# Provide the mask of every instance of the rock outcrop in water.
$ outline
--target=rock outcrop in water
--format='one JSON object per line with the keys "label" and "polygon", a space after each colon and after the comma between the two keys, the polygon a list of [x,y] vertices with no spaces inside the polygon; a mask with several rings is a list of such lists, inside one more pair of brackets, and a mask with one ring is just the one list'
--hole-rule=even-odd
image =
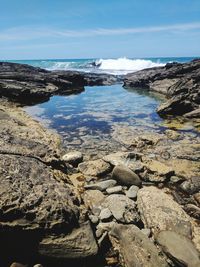
{"label": "rock outcrop in water", "polygon": [[157,111],[160,116],[175,115],[184,115],[189,118],[190,117],[200,117],[200,60],[194,60],[191,62],[182,64],[178,63],[169,63],[164,67],[157,67],[136,72],[137,73],[128,74],[125,78],[124,82],[124,86],[127,87],[143,88],[161,93],[166,95],[170,99],[164,103],[159,106]]}
{"label": "rock outcrop in water", "polygon": [[38,103],[43,101],[47,101],[52,95],[62,95],[75,94],[84,91],[84,86],[91,85],[108,85],[116,83],[117,79],[114,75],[101,74],[97,74],[83,73],[75,71],[55,71],[53,72],[23,64],[12,63],[4,62],[0,62],[0,96],[6,97],[11,100],[14,100],[20,103],[25,104],[29,104]]}

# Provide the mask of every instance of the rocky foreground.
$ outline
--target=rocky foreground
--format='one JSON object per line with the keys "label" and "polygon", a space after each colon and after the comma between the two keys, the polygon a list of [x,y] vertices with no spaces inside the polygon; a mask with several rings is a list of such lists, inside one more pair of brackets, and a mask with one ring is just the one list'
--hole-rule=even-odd
{"label": "rocky foreground", "polygon": [[143,88],[161,93],[166,95],[170,99],[159,107],[157,111],[160,116],[175,115],[183,115],[189,118],[195,118],[200,117],[200,60],[194,60],[191,62],[182,64],[180,63],[170,63],[163,67],[157,67],[140,71],[127,75],[124,81],[124,86],[129,87]]}
{"label": "rocky foreground", "polygon": [[[0,266],[21,267],[25,265],[38,267],[63,266],[121,266],[131,267],[184,266],[195,267],[200,266],[200,192],[200,138],[170,130],[160,133],[142,133],[135,129],[121,129],[121,134],[113,135],[116,140],[125,146],[123,151],[113,151],[102,157],[97,155],[96,159],[91,160],[79,151],[67,151],[62,148],[62,141],[58,135],[45,129],[25,113],[17,104],[23,104],[28,96],[41,101],[41,94],[48,97],[64,88],[69,94],[76,80],[69,85],[69,75],[66,80],[62,77],[63,88],[60,75],[34,68],[36,78],[31,78],[27,71],[29,67],[21,65],[24,69],[24,77],[20,76],[16,65],[8,64],[7,69],[12,68],[16,67],[15,77],[13,72],[5,77],[5,70],[0,79],[0,91],[3,97],[0,102],[0,172],[1,176],[0,183]],[[106,82],[114,82],[111,76]],[[34,86],[28,79],[34,80]],[[9,101],[5,100],[4,96],[9,97]],[[4,62],[3,70],[6,69]]]}

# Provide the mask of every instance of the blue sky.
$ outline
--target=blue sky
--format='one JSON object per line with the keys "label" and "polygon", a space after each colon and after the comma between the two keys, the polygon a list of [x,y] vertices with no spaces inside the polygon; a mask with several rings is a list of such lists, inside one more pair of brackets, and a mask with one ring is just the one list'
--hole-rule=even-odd
{"label": "blue sky", "polygon": [[59,58],[93,58],[130,57],[135,58],[142,57],[195,56],[200,56],[200,0],[86,0],[0,0],[0,59],[36,59]]}

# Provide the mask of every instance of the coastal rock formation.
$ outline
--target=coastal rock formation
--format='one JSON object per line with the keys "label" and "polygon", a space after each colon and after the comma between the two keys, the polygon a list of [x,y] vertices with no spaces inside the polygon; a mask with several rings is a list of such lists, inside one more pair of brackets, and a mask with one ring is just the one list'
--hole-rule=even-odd
{"label": "coastal rock formation", "polygon": [[42,69],[23,64],[12,63],[4,62],[0,62],[0,97],[7,97],[8,99],[16,101],[22,104],[31,104],[38,103],[43,101],[47,101],[52,95],[67,95],[72,93],[75,94],[84,91],[84,86],[91,85],[108,85],[113,84],[117,82],[117,78],[113,75],[101,74],[99,75],[95,74],[83,73],[75,71],[49,71]]}
{"label": "coastal rock formation", "polygon": [[1,101],[0,106],[0,135],[1,137],[0,160],[0,238],[1,254],[0,265],[6,266],[4,262],[7,258],[11,257],[20,259],[20,257],[28,262],[30,258],[36,257],[38,253],[44,256],[54,255],[52,257],[68,258],[78,258],[85,257],[96,254],[98,249],[90,224],[85,216],[84,207],[81,207],[77,196],[73,187],[69,182],[67,174],[68,168],[61,159],[60,139],[58,135],[54,134],[43,128],[40,124],[33,120],[20,109],[11,104]]}
{"label": "coastal rock formation", "polygon": [[164,94],[170,99],[166,103],[161,104],[157,111],[160,116],[173,115],[181,115],[185,114],[185,116],[190,117],[199,117],[200,99],[200,60],[194,60],[190,62],[182,64],[178,63],[169,63],[164,67],[157,67],[140,71],[133,73],[127,75],[124,80],[124,87],[144,88],[150,90]]}

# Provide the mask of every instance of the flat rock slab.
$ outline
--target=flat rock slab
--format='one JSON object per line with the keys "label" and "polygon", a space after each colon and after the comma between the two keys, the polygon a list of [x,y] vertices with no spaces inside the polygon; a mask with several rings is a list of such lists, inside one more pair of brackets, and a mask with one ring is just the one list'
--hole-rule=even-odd
{"label": "flat rock slab", "polygon": [[155,266],[163,267],[167,267],[168,265],[164,258],[160,254],[158,249],[153,243],[140,229],[133,225],[125,225],[115,224],[109,234],[110,239],[115,249],[119,251],[122,266],[133,267],[157,267]]}
{"label": "flat rock slab", "polygon": [[193,243],[187,238],[172,231],[161,231],[158,235],[156,240],[160,245],[165,253],[176,263],[181,266],[185,266],[194,267],[200,266],[200,256]]}
{"label": "flat rock slab", "polygon": [[0,117],[0,153],[5,154],[13,154],[31,157],[34,157],[42,161],[47,163],[56,162],[60,162],[60,145],[61,141],[59,136],[56,134],[43,128],[40,124],[28,116],[22,109],[2,101],[0,103],[1,116]]}
{"label": "flat rock slab", "polygon": [[156,234],[163,230],[171,230],[191,238],[191,227],[190,218],[181,207],[178,203],[174,201],[171,195],[167,194],[162,190],[158,189],[152,186],[143,188],[138,191],[137,200],[138,208],[143,222],[146,228],[149,228]]}
{"label": "flat rock slab", "polygon": [[93,176],[95,177],[102,176],[110,172],[111,171],[111,167],[110,164],[100,159],[98,160],[91,161],[80,163],[78,166],[79,171],[83,173],[84,175],[89,176]]}

